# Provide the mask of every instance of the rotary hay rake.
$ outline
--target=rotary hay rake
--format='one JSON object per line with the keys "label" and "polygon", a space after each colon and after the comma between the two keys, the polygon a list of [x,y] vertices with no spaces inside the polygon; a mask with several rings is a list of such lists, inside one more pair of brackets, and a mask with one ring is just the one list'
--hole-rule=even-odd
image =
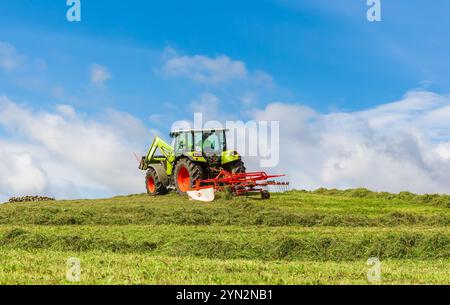
{"label": "rotary hay rake", "polygon": [[222,170],[215,178],[209,179],[197,180],[194,187],[190,189],[187,193],[190,199],[204,201],[214,201],[214,193],[220,191],[229,192],[236,196],[256,194],[260,193],[261,199],[265,200],[270,198],[269,187],[273,187],[277,188],[277,191],[285,191],[289,189],[289,182],[281,182],[268,179],[275,179],[286,176],[284,175],[269,175],[265,172],[232,173]]}

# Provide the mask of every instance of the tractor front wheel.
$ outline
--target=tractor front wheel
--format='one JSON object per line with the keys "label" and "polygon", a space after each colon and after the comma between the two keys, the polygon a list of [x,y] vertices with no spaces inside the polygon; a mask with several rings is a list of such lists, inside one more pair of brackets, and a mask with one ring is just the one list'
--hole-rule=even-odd
{"label": "tractor front wheel", "polygon": [[178,194],[184,194],[190,189],[195,186],[195,182],[198,180],[204,179],[204,172],[203,168],[199,165],[186,158],[178,161],[175,167],[174,174],[174,183],[177,190]]}
{"label": "tractor front wheel", "polygon": [[152,196],[161,195],[166,193],[167,191],[166,187],[163,184],[155,169],[152,167],[150,167],[147,172],[146,177],[146,185],[147,193]]}

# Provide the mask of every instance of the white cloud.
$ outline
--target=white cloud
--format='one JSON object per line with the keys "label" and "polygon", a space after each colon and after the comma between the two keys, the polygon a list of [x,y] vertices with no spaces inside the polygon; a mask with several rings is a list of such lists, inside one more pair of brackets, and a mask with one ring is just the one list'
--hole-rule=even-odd
{"label": "white cloud", "polygon": [[96,85],[102,85],[107,81],[112,79],[112,75],[111,74],[107,68],[101,65],[97,64],[92,64],[91,67],[91,82]]}
{"label": "white cloud", "polygon": [[[0,194],[15,194],[20,195],[45,192],[48,185],[48,179],[44,170],[39,165],[30,153],[24,151],[20,152],[8,151],[5,150],[6,144],[1,142],[0,156],[1,160],[0,165],[0,171],[2,174],[0,181]],[[0,197],[0,203],[2,200],[1,195]]]}
{"label": "white cloud", "polygon": [[193,113],[202,113],[204,118],[207,120],[211,120],[217,117],[220,110],[220,99],[216,95],[209,93],[203,93],[196,99],[191,102],[190,107]]}
{"label": "white cloud", "polygon": [[18,67],[21,63],[23,59],[23,56],[19,55],[16,50],[15,47],[10,44],[6,43],[0,41],[0,68],[9,71],[13,70]]}
{"label": "white cloud", "polygon": [[236,80],[249,80],[257,82],[268,82],[272,83],[272,79],[270,75],[262,71],[249,72],[244,62],[238,60],[234,60],[225,55],[216,56],[214,58],[203,55],[185,56],[187,55],[179,55],[173,50],[169,48],[165,50],[163,57],[165,61],[160,73],[168,77],[184,77],[200,83],[227,83]]}
{"label": "white cloud", "polygon": [[200,55],[196,55],[191,57],[187,56],[181,56],[170,59],[166,62],[162,70],[165,75],[169,76],[186,77],[199,82],[212,83],[227,82],[236,79],[244,79],[247,75],[247,70],[243,62],[239,61],[234,61],[226,56],[220,56],[215,58],[211,58]]}
{"label": "white cloud", "polygon": [[444,161],[450,161],[450,140],[449,142],[443,143],[438,144],[435,150],[435,153]]}
{"label": "white cloud", "polygon": [[450,107],[450,97],[423,91],[407,93],[402,100],[359,112],[321,114],[303,106],[278,103],[269,104],[264,110],[256,111],[255,120],[280,120],[281,159],[279,166],[275,171],[288,173],[294,187],[312,189],[320,187],[350,188],[355,187],[366,187],[371,189],[396,192],[406,190],[422,193],[429,192],[437,192],[450,193]]}
{"label": "white cloud", "polygon": [[94,120],[76,112],[71,106],[63,105],[56,107],[56,111],[34,111],[2,97],[0,101],[0,124],[10,136],[0,141],[0,200],[17,194],[32,193],[57,194],[63,198],[91,196],[106,196],[115,194],[143,192],[143,181],[142,174],[137,168],[138,164],[132,152],[143,153],[146,148],[142,145],[151,141],[150,134],[139,120],[130,115],[112,110],[108,110],[99,118]]}

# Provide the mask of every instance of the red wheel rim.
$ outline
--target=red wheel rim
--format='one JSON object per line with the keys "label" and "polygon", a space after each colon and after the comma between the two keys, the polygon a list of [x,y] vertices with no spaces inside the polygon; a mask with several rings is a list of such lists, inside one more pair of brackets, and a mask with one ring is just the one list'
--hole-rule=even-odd
{"label": "red wheel rim", "polygon": [[155,191],[155,183],[153,177],[148,177],[147,184],[148,190],[152,193],[156,192]]}
{"label": "red wheel rim", "polygon": [[189,171],[185,168],[187,167],[182,167],[179,171],[177,177],[177,184],[180,191],[185,192],[190,188],[190,178]]}

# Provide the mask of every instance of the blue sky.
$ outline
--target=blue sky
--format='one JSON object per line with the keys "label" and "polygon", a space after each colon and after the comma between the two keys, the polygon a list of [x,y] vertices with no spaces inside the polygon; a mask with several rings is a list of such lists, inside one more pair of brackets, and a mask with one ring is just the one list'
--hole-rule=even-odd
{"label": "blue sky", "polygon": [[[382,0],[382,22],[368,22],[366,0],[361,0],[157,1],[81,0],[82,21],[70,23],[66,18],[66,0],[20,0],[0,2],[0,157],[8,161],[0,162],[0,172],[15,172],[18,182],[29,176],[24,169],[33,167],[33,187],[22,189],[16,183],[0,181],[0,191],[17,187],[16,193],[36,191],[70,197],[111,195],[116,193],[136,191],[135,163],[127,159],[116,174],[131,176],[129,185],[122,187],[108,177],[98,174],[115,158],[127,158],[132,155],[123,146],[142,152],[151,140],[149,129],[166,136],[174,120],[191,119],[193,112],[200,110],[223,119],[276,119],[280,121],[282,132],[291,135],[281,140],[305,159],[301,160],[302,171],[294,185],[309,188],[324,186],[345,188],[363,186],[381,190],[449,191],[447,185],[450,162],[449,98],[450,86],[450,34],[450,2],[446,0]],[[61,148],[53,141],[59,137],[81,142],[74,149],[88,147],[74,156],[65,156],[64,146],[71,146],[60,138]],[[383,177],[365,181],[366,171],[383,170],[399,174],[391,179]],[[94,171],[89,157],[102,154],[107,156]],[[280,164],[280,169],[288,173],[298,159]],[[91,135],[111,140],[98,147]],[[398,168],[393,160],[399,156],[405,161],[405,168]],[[407,178],[424,176],[420,183]],[[359,159],[363,150],[371,158]],[[77,173],[73,179],[66,178],[73,172]],[[26,123],[17,125],[16,120]]]}
{"label": "blue sky", "polygon": [[[88,111],[110,106],[141,116],[147,115],[147,110],[166,102],[183,105],[204,91],[211,91],[225,99],[233,99],[247,91],[259,91],[258,102],[264,104],[276,100],[305,104],[325,112],[338,109],[357,110],[397,99],[408,90],[428,84],[437,92],[448,92],[450,85],[448,74],[450,67],[447,55],[450,51],[450,42],[448,38],[450,2],[446,1],[404,1],[396,0],[382,1],[382,23],[369,23],[366,19],[367,7],[364,0],[320,1],[128,1],[82,0],[82,23],[68,23],[65,18],[67,8],[65,0],[45,0],[41,1],[1,1],[0,40],[11,44],[23,55],[34,61],[42,59],[48,67],[43,71],[29,67],[26,76],[20,74],[1,76],[0,90],[3,94],[33,103],[47,104],[53,101],[43,87],[57,87],[80,100],[77,105]],[[189,56],[199,54],[211,57],[222,55],[244,62],[248,70],[260,70],[270,75],[276,85],[272,88],[258,88],[235,84],[224,86],[199,85],[182,79],[165,79],[154,73],[161,65],[161,55],[167,46]],[[99,92],[89,89],[89,67],[93,62],[106,66],[113,75],[105,90]],[[24,88],[23,83],[34,83],[34,88]]]}

